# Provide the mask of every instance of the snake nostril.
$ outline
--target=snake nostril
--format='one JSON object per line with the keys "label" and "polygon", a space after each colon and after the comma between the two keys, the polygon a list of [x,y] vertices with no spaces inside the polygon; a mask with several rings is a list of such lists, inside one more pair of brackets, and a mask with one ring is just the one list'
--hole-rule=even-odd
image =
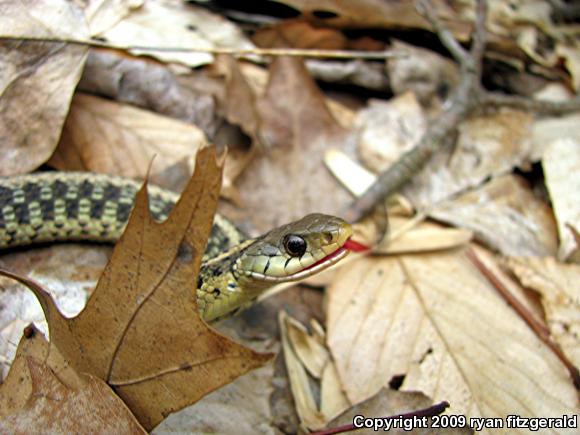
{"label": "snake nostril", "polygon": [[324,241],[326,244],[330,244],[333,240],[333,236],[331,232],[325,232],[321,234],[323,235],[322,236],[324,240]]}

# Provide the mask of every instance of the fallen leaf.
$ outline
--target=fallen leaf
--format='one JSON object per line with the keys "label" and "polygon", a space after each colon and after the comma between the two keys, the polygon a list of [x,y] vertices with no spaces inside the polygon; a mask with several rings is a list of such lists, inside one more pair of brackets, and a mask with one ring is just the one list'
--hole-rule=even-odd
{"label": "fallen leaf", "polygon": [[286,20],[264,28],[259,29],[251,38],[258,46],[270,48],[275,47],[286,47],[308,49],[341,50],[346,49],[347,41],[346,37],[340,32],[336,30],[327,28],[317,28],[302,20],[297,19],[295,20]]}
{"label": "fallen leaf", "polygon": [[63,383],[43,359],[48,351],[48,344],[39,332],[30,326],[29,333],[31,337],[23,336],[17,357],[8,378],[0,387],[0,391],[7,400],[0,400],[0,430],[4,432],[17,433],[38,433],[42,432],[59,433],[84,432],[88,431],[97,433],[116,432],[139,434],[146,433],[126,406],[115,394],[105,382],[91,375],[78,376],[76,388]]}
{"label": "fallen leaf", "polygon": [[272,383],[273,371],[272,365],[266,365],[242,376],[231,383],[209,394],[195,404],[171,415],[155,428],[152,433],[157,435],[173,433],[257,434],[262,435],[274,435],[279,433],[272,422],[272,410],[270,406],[270,399],[273,389]]}
{"label": "fallen leaf", "polygon": [[530,164],[531,144],[529,136],[533,120],[532,116],[524,112],[505,110],[468,119],[458,127],[459,136],[454,146],[443,146],[431,159],[427,168],[413,176],[410,182],[402,191],[418,209],[428,208],[459,193],[480,185],[487,180],[510,172],[516,167],[524,168]]}
{"label": "fallen leaf", "polygon": [[[14,39],[0,41],[0,56],[2,63],[0,78],[0,160],[11,163],[0,165],[0,175],[4,176],[29,172],[46,162],[56,147],[74,90],[80,78],[87,53],[87,47],[63,43],[43,42],[43,38],[65,38],[82,39],[89,33],[82,13],[75,4],[62,0],[26,0],[17,2],[0,1],[0,37]],[[37,38],[41,41],[20,41],[20,38]]]}
{"label": "fallen leaf", "polygon": [[567,138],[553,141],[545,150],[542,160],[546,186],[549,192],[552,205],[558,228],[560,243],[558,258],[564,262],[572,254],[577,247],[571,227],[580,232],[580,203],[578,195],[580,191],[580,139]]}
{"label": "fallen leaf", "polygon": [[90,30],[90,35],[97,35],[116,25],[120,21],[131,13],[132,10],[142,7],[143,3],[148,0],[91,0],[86,3],[84,11]]}
{"label": "fallen leaf", "polygon": [[[198,6],[169,0],[148,0],[133,9],[120,21],[114,26],[95,36],[106,39],[107,42],[124,46],[167,48],[176,48],[210,50],[215,48],[253,49],[255,47],[235,25],[222,17]],[[188,50],[179,52],[139,49],[131,49],[132,54],[150,56],[165,62],[177,62],[193,68],[213,62],[212,54]]]}
{"label": "fallen leaf", "polygon": [[201,397],[271,359],[271,354],[260,354],[230,341],[207,326],[199,317],[195,295],[201,258],[209,235],[217,203],[221,173],[213,148],[204,148],[197,155],[195,172],[170,216],[163,224],[156,223],[149,214],[146,186],[139,191],[128,225],[84,310],[76,318],[68,319],[61,315],[48,294],[32,281],[4,272],[28,286],[40,300],[49,325],[52,347],[58,348],[67,362],[79,372],[91,374],[107,382],[125,402],[146,429],[150,430],[169,414],[195,402]]}
{"label": "fallen leaf", "polygon": [[195,152],[207,144],[206,136],[197,127],[183,122],[129,106],[85,94],[77,94],[74,98],[59,146],[49,161],[50,165],[63,170],[85,170],[141,179],[145,178],[147,169],[152,161],[154,162],[150,177],[156,184],[171,188],[171,179],[160,177],[165,170],[183,162],[185,166],[182,180],[192,172]]}
{"label": "fallen leaf", "polygon": [[355,124],[358,135],[357,146],[362,161],[367,167],[376,172],[381,172],[392,165],[406,152],[413,148],[419,141],[425,132],[427,125],[426,115],[413,93],[405,93],[386,102],[379,100],[371,100],[368,107],[358,112]]}
{"label": "fallen leaf", "polygon": [[[329,429],[347,424],[352,424],[355,416],[360,415],[369,418],[382,418],[426,408],[432,405],[432,401],[426,396],[419,392],[402,392],[386,388],[382,388],[378,393],[363,402],[356,405],[346,411],[328,424]],[[390,428],[388,432],[394,434],[439,434],[441,433],[446,435],[457,434],[468,434],[472,433],[470,429],[466,428],[441,429],[419,428],[416,423],[411,427],[413,420],[411,419],[406,422],[408,430],[401,428]],[[363,428],[356,431],[357,434],[366,435],[377,434],[373,429]]]}
{"label": "fallen leaf", "polygon": [[505,260],[506,266],[516,275],[523,286],[535,290],[541,294],[547,323],[554,340],[559,343],[563,351],[572,361],[576,367],[580,367],[580,286],[580,266],[576,265],[559,263],[553,258],[547,257],[543,258],[527,257],[510,257]]}
{"label": "fallen leaf", "polygon": [[341,382],[350,401],[354,403],[371,397],[395,378],[402,379],[400,391],[420,391],[435,402],[446,400],[451,404],[449,414],[461,414],[470,417],[504,417],[513,414],[529,417],[559,417],[577,413],[578,397],[565,368],[556,357],[501,298],[490,284],[468,260],[461,249],[430,254],[361,259],[339,270],[335,281],[328,290],[327,329],[328,345],[336,363]]}
{"label": "fallen leaf", "polygon": [[213,137],[221,121],[215,112],[216,104],[210,93],[192,89],[181,82],[197,79],[191,75],[176,74],[164,65],[154,61],[113,50],[92,48],[89,53],[84,71],[78,87],[79,91],[103,96],[121,103],[126,103],[156,112],[194,125],[203,130],[207,137]]}
{"label": "fallen leaf", "polygon": [[333,145],[342,149],[352,146],[349,132],[338,125],[325,103],[323,95],[307,72],[301,60],[294,58],[278,57],[270,65],[270,79],[266,92],[259,100],[258,107],[261,122],[259,131],[261,141],[267,149],[253,160],[239,180],[238,185],[243,202],[248,210],[258,210],[249,217],[260,232],[314,211],[336,215],[349,199],[348,194],[336,188],[336,183],[323,166],[323,155],[327,148]]}
{"label": "fallen leaf", "polygon": [[324,427],[326,420],[325,416],[319,409],[313,394],[310,388],[307,373],[291,343],[288,334],[288,324],[291,318],[284,311],[280,311],[279,316],[279,322],[285,363],[297,413],[303,425],[310,429],[318,429]]}
{"label": "fallen leaf", "polygon": [[544,256],[556,255],[557,247],[557,230],[551,210],[545,203],[536,197],[526,182],[516,175],[506,175],[494,179],[480,187],[439,205],[428,213],[434,218],[473,231],[477,239],[483,242],[488,246],[506,255],[521,255]]}

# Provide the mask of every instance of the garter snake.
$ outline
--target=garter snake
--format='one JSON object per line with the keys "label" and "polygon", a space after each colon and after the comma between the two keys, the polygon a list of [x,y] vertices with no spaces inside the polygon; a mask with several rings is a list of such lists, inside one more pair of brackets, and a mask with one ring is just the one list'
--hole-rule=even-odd
{"label": "garter snake", "polygon": [[[216,215],[200,271],[197,289],[197,299],[200,312],[206,321],[217,320],[250,303],[267,288],[282,282],[299,280],[318,272],[337,262],[348,254],[345,244],[352,234],[351,226],[340,218],[319,214],[311,214],[297,221],[277,228],[257,238],[247,238],[232,224],[220,215]],[[45,242],[82,240],[114,243],[121,235],[129,217],[140,183],[119,177],[86,173],[58,172],[41,173],[0,179],[0,249]],[[178,194],[149,185],[150,209],[154,219],[161,220],[166,218],[178,198]]]}

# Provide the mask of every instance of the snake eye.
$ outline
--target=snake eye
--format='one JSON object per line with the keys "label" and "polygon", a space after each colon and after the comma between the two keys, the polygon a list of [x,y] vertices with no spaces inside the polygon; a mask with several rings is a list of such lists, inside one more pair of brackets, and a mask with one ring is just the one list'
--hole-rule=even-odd
{"label": "snake eye", "polygon": [[285,236],[283,241],[285,250],[290,256],[297,257],[302,256],[306,252],[307,244],[305,240],[301,236],[290,234]]}

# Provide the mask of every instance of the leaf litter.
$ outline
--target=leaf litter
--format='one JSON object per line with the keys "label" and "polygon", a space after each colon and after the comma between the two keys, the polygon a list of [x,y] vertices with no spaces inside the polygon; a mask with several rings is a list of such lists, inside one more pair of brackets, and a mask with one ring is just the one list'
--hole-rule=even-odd
{"label": "leaf litter", "polygon": [[[510,289],[577,365],[576,270],[562,261],[578,262],[579,242],[574,183],[578,133],[576,116],[538,119],[512,108],[479,113],[459,126],[459,138],[449,137],[449,143],[395,201],[390,203],[392,242],[375,248],[375,257],[352,256],[338,268],[310,282],[329,285],[324,328],[283,320],[286,356],[303,428],[348,423],[356,411],[378,417],[426,407],[439,399],[451,401],[450,413],[502,417],[517,412],[528,417],[578,413],[578,398],[564,367],[496,293],[493,287],[464,254],[481,243],[509,257],[502,265],[515,274]],[[312,210],[338,213],[349,199],[324,169],[321,161],[332,146],[345,158],[332,170],[354,194],[361,194],[375,177],[371,171],[352,165],[356,146],[364,163],[375,172],[395,160],[402,150],[392,144],[399,141],[409,148],[422,125],[433,123],[446,103],[446,93],[457,81],[454,63],[428,49],[439,65],[429,70],[417,62],[416,48],[407,41],[392,43],[410,50],[410,57],[372,64],[387,71],[381,86],[390,86],[395,98],[379,93],[372,105],[363,98],[348,107],[321,91],[296,59],[276,59],[267,71],[261,65],[219,58],[211,66],[190,73],[182,63],[211,62],[209,55],[173,59],[182,64],[159,63],[175,76],[166,83],[183,96],[195,89],[218,104],[215,123],[199,125],[212,142],[221,135],[220,119],[245,133],[253,143],[250,154],[242,150],[227,184],[232,198],[246,210],[226,205],[222,209],[256,234]],[[488,63],[495,71],[486,84],[544,98],[557,87],[558,98],[567,99],[578,83],[573,28],[556,21],[547,2],[490,3]],[[164,421],[173,430],[205,430],[209,421],[195,414],[213,412],[216,431],[229,432],[233,427],[272,433],[272,424],[253,425],[272,420],[276,431],[297,432],[284,373],[265,378],[248,374],[203,400]],[[429,28],[410,2],[387,16],[375,11],[394,8],[370,1],[311,4],[293,0],[284,3],[305,13],[295,24],[282,19],[279,33],[296,46],[328,42],[313,42],[330,24],[335,42],[383,47],[385,43],[369,38],[357,42],[340,27],[368,27]],[[93,2],[85,12],[91,35],[134,24],[152,8],[167,8],[167,2]],[[436,1],[435,7],[457,38],[466,41],[474,11],[467,4],[452,9]],[[142,359],[134,349],[118,352],[124,362],[108,362],[115,382],[147,378],[147,373],[161,370],[157,360],[135,373],[129,371],[130,358]],[[164,161],[155,181],[169,175],[166,186],[180,188],[171,178],[186,176],[194,162],[177,158],[170,146],[156,150]],[[62,125],[59,119],[41,127],[46,137],[43,154],[21,173],[36,168],[50,157]],[[63,362],[53,354],[41,370],[50,379],[51,370],[66,389],[82,391],[77,374],[63,381]],[[280,295],[259,304],[232,324],[259,323],[262,306],[289,306]],[[77,69],[61,67],[66,90],[78,82]],[[187,11],[193,22],[211,25],[224,19]],[[2,333],[9,337],[26,321],[6,318]],[[228,391],[249,407],[234,418],[226,417],[239,404],[228,401]],[[69,30],[47,15],[47,25],[57,37]],[[159,338],[146,327],[141,332],[128,329],[126,339],[149,334],[148,343]],[[546,178],[537,182],[527,171],[540,161]],[[273,396],[268,414],[265,403],[242,389]],[[157,45],[174,44],[151,29],[147,35]],[[139,107],[182,119],[181,115],[139,102]],[[305,313],[317,312],[319,301],[304,300]],[[180,27],[178,33],[186,39],[204,32]],[[51,270],[34,272],[32,278],[46,282]],[[115,172],[119,169],[109,160],[98,169]],[[493,272],[507,280],[507,273],[497,265]],[[498,262],[502,255],[488,253],[490,264]],[[130,386],[118,384],[116,390],[129,395]],[[110,41],[128,43],[112,33]],[[91,92],[118,99],[100,89]],[[9,338],[6,346],[15,348],[15,338]],[[155,27],[169,28],[163,18]],[[345,410],[341,420],[328,421]],[[234,14],[238,23],[249,18]],[[131,134],[135,126],[128,125],[124,132]],[[209,47],[215,43],[208,40],[199,44]],[[264,334],[254,326],[251,334]],[[300,28],[303,34],[286,34]],[[144,165],[134,174],[142,176]],[[164,321],[158,327],[170,329]]]}

